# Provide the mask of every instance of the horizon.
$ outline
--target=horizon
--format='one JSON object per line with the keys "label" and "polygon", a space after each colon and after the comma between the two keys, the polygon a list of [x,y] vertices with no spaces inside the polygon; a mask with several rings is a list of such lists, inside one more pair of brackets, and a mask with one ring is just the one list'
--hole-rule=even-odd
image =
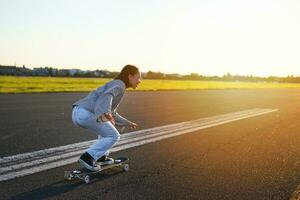
{"label": "horizon", "polygon": [[134,64],[143,72],[151,71],[169,74],[180,74],[184,75],[195,73],[206,76],[222,76],[228,73],[233,75],[267,77],[271,76],[284,77],[292,75],[300,77],[300,60],[299,56],[300,36],[300,2],[295,0],[285,1],[281,0],[243,1],[232,0],[208,2],[192,0],[183,2],[179,1],[130,1],[130,3],[120,2],[94,1],[83,2],[79,1],[69,1],[47,0],[38,2],[30,0],[26,1],[0,1],[0,24],[2,28],[0,35],[0,59],[3,65],[15,65],[30,68],[49,66],[55,68],[90,70],[96,70],[100,66],[111,66],[102,70],[120,71],[125,64]]}
{"label": "horizon", "polygon": [[[300,75],[289,74],[285,76],[271,76],[273,75],[266,76],[262,76],[250,74],[246,75],[238,74],[233,74],[229,72],[226,73],[222,75],[208,75],[197,73],[193,73],[193,72],[185,74],[177,73],[166,73],[159,71],[147,70],[149,71],[140,71],[140,72],[145,74],[149,72],[150,71],[156,73],[161,73],[167,75],[171,75],[188,76],[193,74],[197,74],[198,76],[211,77],[219,77],[221,78],[229,74],[231,76],[253,77],[262,78],[268,78],[272,77],[281,78],[292,78],[290,77],[296,78],[300,78]],[[60,70],[75,70],[90,71],[94,71],[98,70],[103,71],[108,71],[114,73],[120,71],[112,71],[106,68],[96,69],[89,69],[71,68],[73,67],[67,68],[63,68],[65,67],[58,68],[50,66],[38,67],[32,67],[24,66],[25,68],[32,70],[33,70],[36,68],[50,68]],[[0,68],[2,66],[17,67],[22,68],[23,66],[7,65],[4,65],[0,64]]]}

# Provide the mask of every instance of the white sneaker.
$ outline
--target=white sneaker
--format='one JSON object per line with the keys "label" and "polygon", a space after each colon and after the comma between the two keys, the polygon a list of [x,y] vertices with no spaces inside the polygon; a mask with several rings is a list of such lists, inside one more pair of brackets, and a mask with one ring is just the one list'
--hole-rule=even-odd
{"label": "white sneaker", "polygon": [[109,157],[105,155],[103,156],[96,161],[96,164],[99,165],[106,165],[113,164],[114,163],[114,159]]}

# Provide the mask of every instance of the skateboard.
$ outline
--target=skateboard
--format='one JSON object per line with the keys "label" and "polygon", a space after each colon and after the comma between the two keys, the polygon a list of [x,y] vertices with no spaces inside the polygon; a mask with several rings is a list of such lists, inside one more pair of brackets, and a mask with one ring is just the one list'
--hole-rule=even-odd
{"label": "skateboard", "polygon": [[127,172],[129,170],[129,166],[128,161],[130,160],[126,157],[119,157],[115,159],[113,164],[111,164],[101,165],[101,169],[97,171],[91,171],[85,168],[78,169],[66,171],[64,173],[64,179],[70,181],[76,179],[78,179],[84,181],[85,183],[89,183],[91,180],[91,175],[98,173],[107,169],[113,168],[118,167],[116,168],[120,168],[125,172]]}

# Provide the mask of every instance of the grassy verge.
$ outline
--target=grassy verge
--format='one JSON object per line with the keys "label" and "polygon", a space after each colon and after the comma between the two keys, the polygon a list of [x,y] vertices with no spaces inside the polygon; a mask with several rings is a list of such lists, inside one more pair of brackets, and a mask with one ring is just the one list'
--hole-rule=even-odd
{"label": "grassy verge", "polygon": [[[98,87],[111,80],[112,79],[94,78],[72,78],[50,77],[28,77],[6,76],[0,76],[0,93],[19,93],[54,92],[79,92],[90,91]],[[211,81],[201,81],[179,80],[142,80],[142,82],[139,86],[137,90],[143,91],[154,90],[187,90],[210,89],[233,89],[256,88],[300,88],[300,84],[286,83],[274,83],[260,82],[256,83],[250,82],[233,82]]]}

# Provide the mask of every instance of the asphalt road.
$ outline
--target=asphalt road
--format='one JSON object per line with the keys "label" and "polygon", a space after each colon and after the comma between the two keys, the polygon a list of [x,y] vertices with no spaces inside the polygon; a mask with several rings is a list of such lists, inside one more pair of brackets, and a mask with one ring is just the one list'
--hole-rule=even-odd
{"label": "asphalt road", "polygon": [[[173,91],[165,92],[130,92],[126,94],[118,111],[131,120],[140,124],[140,129],[153,127],[254,108],[263,108],[280,109],[276,112],[238,121],[186,134],[114,153],[114,157],[124,155],[130,158],[130,172],[124,173],[114,170],[100,174],[88,185],[78,182],[68,183],[63,180],[63,171],[74,167],[76,163],[8,181],[0,182],[0,189],[1,199],[252,199],[289,199],[300,181],[300,89],[258,89],[240,90],[231,90]],[[53,93],[51,94],[12,94],[0,95],[0,157],[7,156],[94,139],[97,136],[73,125],[71,121],[71,103],[82,97],[87,93]]]}

